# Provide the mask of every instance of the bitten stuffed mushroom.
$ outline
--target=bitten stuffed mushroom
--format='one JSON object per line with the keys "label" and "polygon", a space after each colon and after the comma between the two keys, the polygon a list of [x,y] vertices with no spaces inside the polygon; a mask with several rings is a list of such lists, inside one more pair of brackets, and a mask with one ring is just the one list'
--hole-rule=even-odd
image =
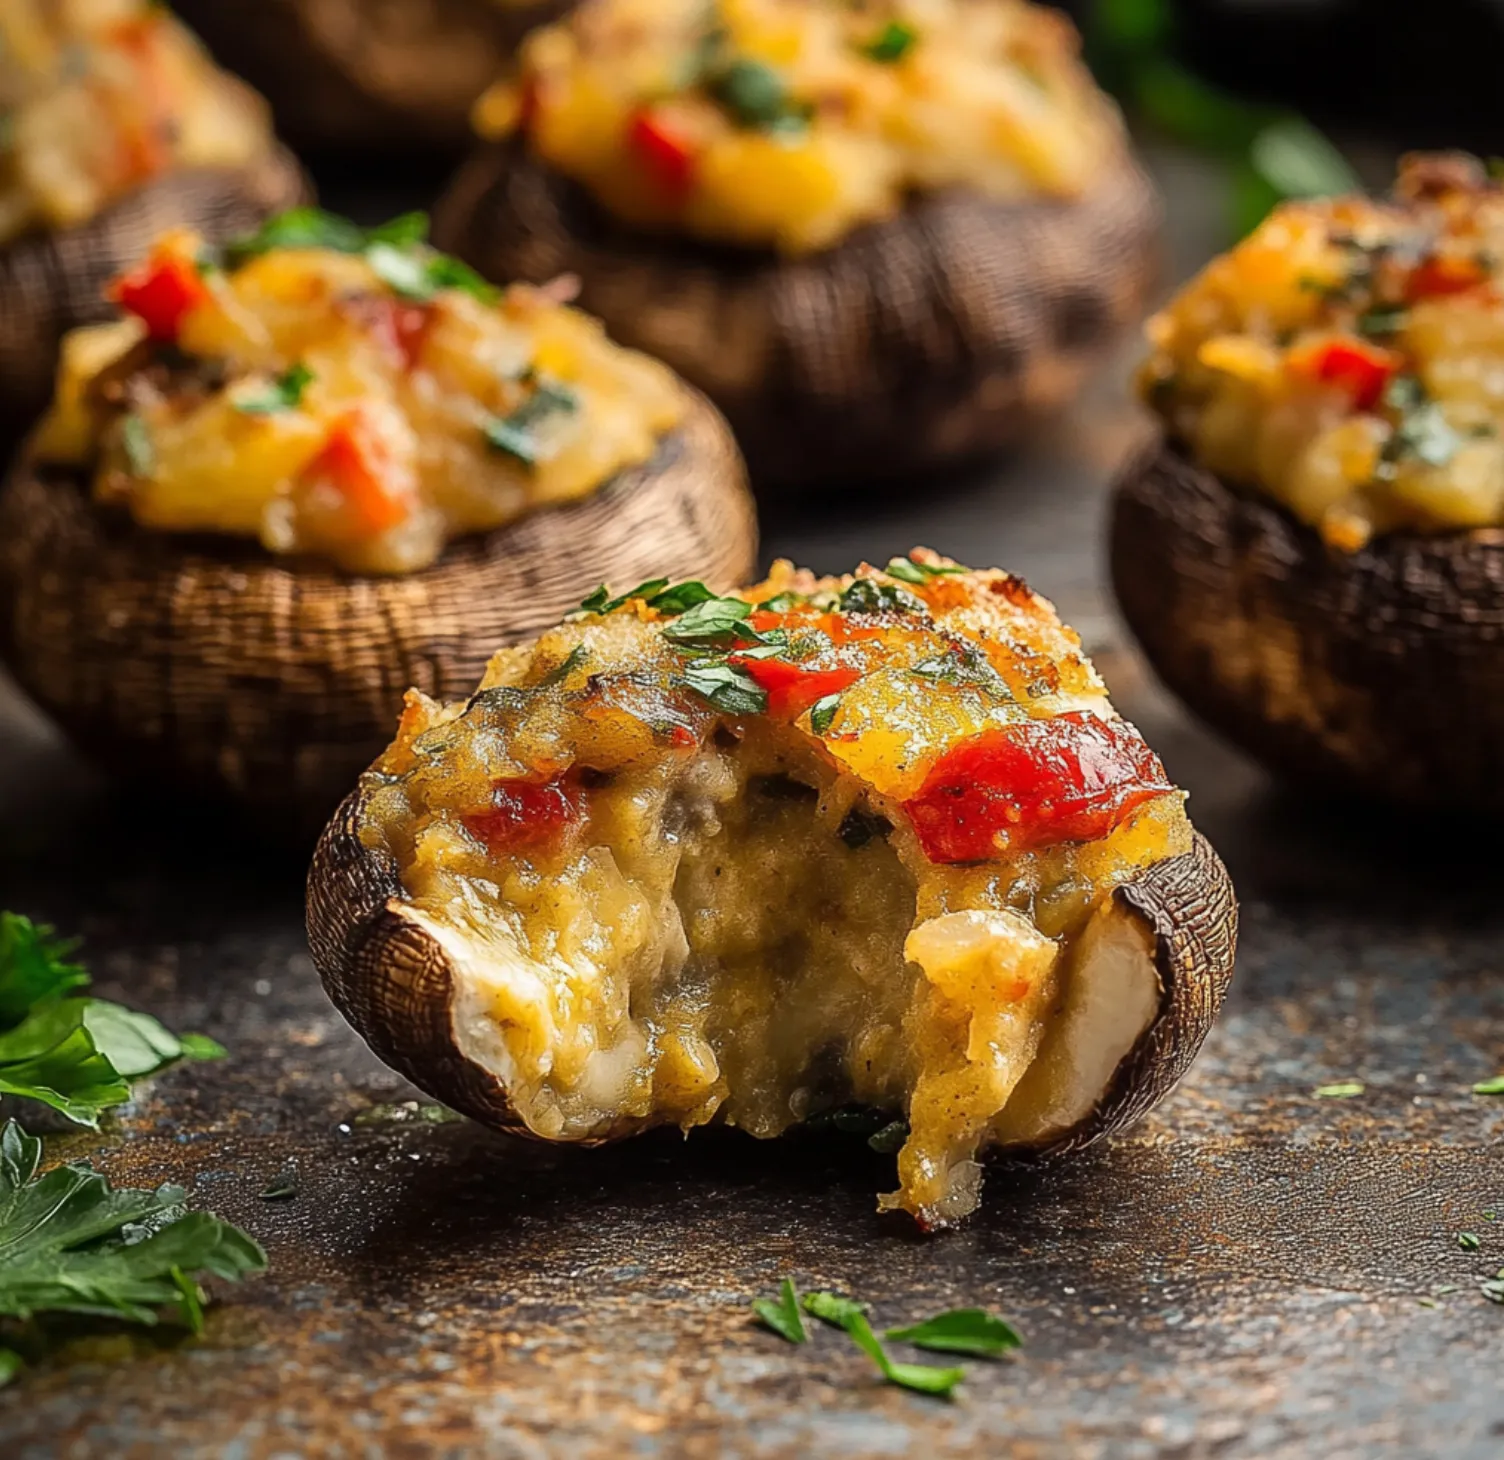
{"label": "bitten stuffed mushroom", "polygon": [[663,365],[610,343],[598,323],[537,288],[496,289],[422,242],[425,220],[415,215],[369,233],[330,215],[298,209],[220,252],[187,231],[170,234],[110,291],[127,317],[68,337],[55,402],[0,497],[0,654],[39,703],[90,750],[111,763],[230,791],[268,810],[324,820],[351,780],[388,739],[410,684],[453,695],[471,686],[494,648],[552,623],[601,573],[642,573],[650,562],[732,583],[754,560],[755,526],[740,460],[722,419]]}
{"label": "bitten stuffed mushroom", "polygon": [[1117,490],[1112,539],[1113,580],[1127,617],[1165,681],[1212,724],[1280,771],[1302,780],[1427,807],[1504,812],[1504,387],[1498,363],[1504,335],[1504,193],[1471,158],[1452,155],[1407,158],[1391,201],[1354,198],[1283,206],[1240,247],[1214,263],[1150,324],[1151,354],[1142,374],[1145,396],[1164,421],[1166,439],[1132,466]]}
{"label": "bitten stuffed mushroom", "polygon": [[459,154],[469,138],[469,109],[506,63],[529,28],[559,16],[569,0],[321,0],[179,0],[175,7],[230,67],[251,79],[273,102],[282,130],[299,146],[390,157],[393,151],[446,149]]}
{"label": "bitten stuffed mushroom", "polygon": [[667,1123],[689,1129],[716,1119],[768,1138],[819,1112],[855,1101],[907,1121],[897,1190],[881,1203],[943,1228],[977,1207],[983,1151],[1068,1151],[1128,1122],[1168,1091],[1193,1057],[1227,988],[1237,910],[1221,863],[1186,821],[1183,799],[1136,731],[1116,716],[1075,635],[1016,577],[962,569],[923,551],[850,578],[818,580],[785,564],[739,597],[717,598],[700,584],[652,581],[616,598],[603,587],[558,629],[496,656],[475,694],[447,706],[413,692],[399,734],[325,833],[310,875],[309,928],[314,955],[334,1000],[383,1058],[442,1100],[490,1125],[554,1141],[597,1143]]}
{"label": "bitten stuffed mushroom", "polygon": [[478,129],[493,143],[463,170],[437,215],[439,241],[490,276],[541,279],[566,270],[582,278],[584,302],[624,340],[664,358],[726,411],[758,479],[788,485],[855,482],[912,471],[993,449],[1074,391],[1106,342],[1135,315],[1149,281],[1158,214],[1152,190],[1130,157],[1118,116],[1082,66],[1068,21],[1020,0],[885,0],[864,4],[806,0],[588,0],[565,20],[528,38],[516,73],[477,107]]}
{"label": "bitten stuffed mushroom", "polygon": [[0,446],[8,448],[45,407],[61,339],[67,330],[111,315],[101,293],[108,279],[133,262],[171,225],[189,225],[222,240],[297,202],[305,189],[300,170],[273,138],[267,107],[253,91],[215,69],[195,41],[162,6],[143,0],[8,0],[0,12],[0,320]]}

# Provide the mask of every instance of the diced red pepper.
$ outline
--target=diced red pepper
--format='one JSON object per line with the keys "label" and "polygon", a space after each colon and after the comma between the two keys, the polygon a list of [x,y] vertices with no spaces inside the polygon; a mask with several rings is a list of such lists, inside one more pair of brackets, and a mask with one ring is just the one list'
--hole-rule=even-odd
{"label": "diced red pepper", "polygon": [[650,177],[667,202],[677,205],[683,203],[694,189],[698,161],[692,142],[680,134],[662,112],[649,107],[638,111],[629,123],[628,138],[632,150],[645,166]]}
{"label": "diced red pepper", "polygon": [[159,252],[139,268],[117,279],[106,292],[110,300],[142,320],[152,340],[173,343],[179,338],[185,317],[210,297],[210,289],[192,261],[176,254]]}
{"label": "diced red pepper", "polygon": [[1338,338],[1323,343],[1296,361],[1296,367],[1318,380],[1339,386],[1351,397],[1356,408],[1361,411],[1371,410],[1378,405],[1386,389],[1402,367],[1403,357],[1396,352],[1357,338]]}
{"label": "diced red pepper", "polygon": [[818,668],[779,659],[758,659],[732,654],[729,661],[747,672],[767,692],[769,713],[778,718],[793,719],[827,696],[841,692],[861,677],[861,669],[845,666]]}
{"label": "diced red pepper", "polygon": [[431,306],[390,299],[378,301],[383,307],[377,328],[409,372],[415,368],[421,356],[434,315]]}
{"label": "diced red pepper", "polygon": [[1469,291],[1485,283],[1489,275],[1478,258],[1445,254],[1438,254],[1422,262],[1409,276],[1406,282],[1407,297],[1413,302],[1428,298],[1449,296]]}
{"label": "diced red pepper", "polygon": [[936,764],[918,795],[904,804],[926,856],[936,864],[980,861],[1066,842],[1094,840],[1108,834],[1142,804],[1174,789],[1157,757],[1130,727],[1078,712],[989,730],[952,748]]}
{"label": "diced red pepper", "polygon": [[493,783],[490,808],[461,818],[463,825],[495,854],[508,854],[526,850],[540,850],[559,844],[567,833],[582,823],[585,813],[584,793],[578,782],[566,774],[541,782],[508,778]]}
{"label": "diced red pepper", "polygon": [[410,496],[405,483],[396,479],[390,453],[363,412],[355,410],[342,417],[332,428],[322,451],[304,471],[305,480],[322,480],[339,493],[358,534],[375,536],[403,522],[410,512]]}

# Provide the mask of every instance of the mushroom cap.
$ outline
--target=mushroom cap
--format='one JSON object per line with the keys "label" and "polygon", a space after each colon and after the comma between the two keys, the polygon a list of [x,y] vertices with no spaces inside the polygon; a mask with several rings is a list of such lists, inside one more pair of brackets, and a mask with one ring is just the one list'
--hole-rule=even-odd
{"label": "mushroom cap", "polygon": [[190,169],[163,175],[126,196],[88,222],[70,229],[25,234],[0,251],[0,447],[8,454],[41,413],[51,396],[62,337],[73,329],[114,319],[117,310],[103,298],[109,280],[140,261],[166,229],[182,226],[193,228],[211,241],[222,241],[251,230],[266,218],[306,199],[312,192],[297,162],[284,149],[275,148],[262,162],[245,169]]}
{"label": "mushroom cap", "polygon": [[584,188],[551,170],[517,138],[475,154],[436,209],[435,240],[489,277],[542,282],[567,273],[581,278],[581,306],[603,319],[615,338],[663,359],[718,403],[731,422],[758,485],[796,487],[891,479],[1007,446],[1040,415],[1070,399],[1118,332],[1137,318],[1157,272],[1159,207],[1153,187],[1126,151],[1117,156],[1096,187],[1078,201],[999,202],[961,191],[915,197],[898,217],[857,230],[831,250],[800,258],[637,232],[611,218]]}
{"label": "mushroom cap", "polygon": [[494,533],[454,543],[434,567],[401,578],[352,577],[320,566],[280,562],[250,541],[158,533],[94,505],[80,472],[21,462],[0,495],[0,655],[22,686],[87,753],[119,772],[157,774],[186,789],[229,795],[272,824],[314,835],[355,778],[389,742],[409,686],[446,699],[470,693],[495,649],[551,627],[601,581],[628,585],[660,572],[726,586],[748,578],[756,558],[757,526],[741,460],[723,419],[703,398],[689,391],[687,414],[649,463],[620,474],[595,495],[565,506],[540,510]]}
{"label": "mushroom cap", "polygon": [[1279,774],[1301,782],[1419,807],[1504,812],[1504,531],[1381,534],[1357,553],[1337,552],[1275,502],[1232,489],[1171,444],[1156,444],[1132,462],[1115,487],[1109,549],[1114,587],[1125,617],[1162,679],[1199,717]]}
{"label": "mushroom cap", "polygon": [[[1133,1122],[1164,1097],[1190,1066],[1224,999],[1232,973],[1237,933],[1237,905],[1226,870],[1209,844],[1197,834],[1192,851],[1151,867],[1113,893],[1102,911],[1101,942],[1106,956],[1098,967],[1096,1012],[1083,1015],[1075,1026],[1086,1040],[1121,1038],[1119,989],[1147,985],[1151,1007],[1126,1053],[1095,1071],[1102,1077],[1062,1126],[1041,1109],[991,1148],[1011,1157],[1040,1159],[1072,1153]],[[447,935],[407,901],[392,854],[364,843],[360,832],[370,787],[363,784],[347,798],[319,841],[308,880],[308,934],[315,963],[333,1002],[382,1060],[438,1100],[495,1129],[531,1137],[498,1077],[459,1053],[452,1025],[457,985],[452,949],[455,935]],[[644,1121],[625,1116],[612,1131],[581,1143],[593,1145],[635,1134]],[[1119,1024],[1115,1030],[1087,1028],[1093,1021]]]}
{"label": "mushroom cap", "polygon": [[470,141],[469,108],[503,70],[527,30],[563,15],[573,0],[444,0],[374,5],[358,0],[177,0],[173,8],[202,38],[221,62],[248,79],[271,101],[281,131],[301,147],[389,155],[393,149],[431,154],[436,145],[457,156]]}

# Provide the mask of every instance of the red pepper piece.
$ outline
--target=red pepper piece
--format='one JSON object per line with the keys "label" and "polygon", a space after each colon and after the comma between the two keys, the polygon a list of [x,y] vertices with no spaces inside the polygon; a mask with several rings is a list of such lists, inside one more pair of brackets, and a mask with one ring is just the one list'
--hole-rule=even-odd
{"label": "red pepper piece", "polygon": [[390,454],[363,413],[356,409],[340,419],[331,430],[322,451],[304,471],[305,480],[322,479],[341,496],[355,528],[362,536],[375,536],[403,522],[409,514],[410,505],[404,483],[395,480]]}
{"label": "red pepper piece", "polygon": [[143,321],[152,340],[176,343],[186,316],[210,297],[209,287],[191,261],[174,254],[157,253],[145,265],[118,278],[107,290],[107,298]]}
{"label": "red pepper piece", "polygon": [[1388,385],[1399,372],[1404,359],[1396,352],[1356,338],[1339,338],[1318,346],[1308,355],[1299,360],[1297,367],[1318,380],[1340,386],[1352,399],[1356,408],[1361,411],[1372,410],[1380,402]]}
{"label": "red pepper piece", "polygon": [[507,778],[493,783],[490,809],[461,818],[463,825],[495,854],[542,849],[558,844],[566,834],[582,822],[585,812],[584,792],[577,782],[565,775],[541,782]]}
{"label": "red pepper piece", "polygon": [[841,692],[861,677],[862,670],[845,666],[817,668],[778,659],[755,659],[733,654],[729,662],[743,669],[767,692],[769,713],[778,718],[793,719],[827,696]]}
{"label": "red pepper piece", "polygon": [[654,108],[643,108],[636,113],[629,124],[628,139],[633,152],[644,164],[652,180],[667,201],[675,205],[682,204],[693,190],[696,181],[697,159],[692,143],[676,131],[671,121]]}
{"label": "red pepper piece", "polygon": [[1427,298],[1449,296],[1469,291],[1485,283],[1489,274],[1477,258],[1439,254],[1425,260],[1410,274],[1406,284],[1407,297],[1412,302]]}
{"label": "red pepper piece", "polygon": [[1033,720],[987,731],[950,749],[936,764],[918,795],[904,804],[927,858],[938,864],[979,861],[1071,841],[1089,841],[1105,836],[1144,803],[1173,789],[1158,758],[1132,729],[1078,711],[1045,720]]}

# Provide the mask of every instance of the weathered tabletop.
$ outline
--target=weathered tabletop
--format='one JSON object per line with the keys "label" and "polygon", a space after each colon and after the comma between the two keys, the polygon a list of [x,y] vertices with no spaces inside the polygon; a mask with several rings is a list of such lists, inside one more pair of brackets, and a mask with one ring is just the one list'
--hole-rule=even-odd
{"label": "weathered tabletop", "polygon": [[[1193,814],[1227,859],[1245,904],[1239,978],[1227,1013],[1186,1085],[1135,1133],[1070,1168],[990,1178],[984,1212],[966,1231],[926,1241],[873,1212],[885,1164],[858,1142],[761,1145],[733,1134],[651,1138],[600,1153],[546,1152],[468,1126],[390,1119],[380,1109],[412,1095],[357,1042],[321,995],[300,931],[300,866],[260,850],[213,818],[134,804],[99,783],[0,684],[0,902],[83,934],[102,991],[224,1040],[232,1058],[163,1076],[106,1136],[61,1143],[122,1181],[178,1181],[264,1241],[273,1268],[215,1308],[205,1340],[170,1346],[85,1345],[0,1393],[0,1454],[11,1460],[138,1456],[942,1456],[1490,1456],[1504,1455],[1504,1311],[1481,1298],[1477,1282],[1504,1267],[1504,1102],[1471,1096],[1470,1085],[1504,1067],[1504,924],[1495,845],[1480,833],[1296,803],[1190,724],[1152,688],[1112,617],[1097,564],[1103,481],[1138,426],[1106,391],[1002,473],[841,513],[768,522],[766,549],[832,571],[926,542],[961,559],[1021,570],[1081,629],[1130,713],[1193,795]],[[952,1406],[880,1386],[863,1358],[835,1335],[799,1351],[748,1325],[746,1303],[785,1275],[866,1297],[891,1323],[946,1306],[988,1303],[1015,1319],[1029,1340],[1018,1362],[977,1367]],[[1368,1084],[1359,1100],[1316,1100],[1314,1086],[1351,1078]],[[290,1167],[300,1190],[292,1201],[261,1201],[260,1192]],[[1458,1231],[1479,1232],[1482,1252],[1461,1250]]]}

